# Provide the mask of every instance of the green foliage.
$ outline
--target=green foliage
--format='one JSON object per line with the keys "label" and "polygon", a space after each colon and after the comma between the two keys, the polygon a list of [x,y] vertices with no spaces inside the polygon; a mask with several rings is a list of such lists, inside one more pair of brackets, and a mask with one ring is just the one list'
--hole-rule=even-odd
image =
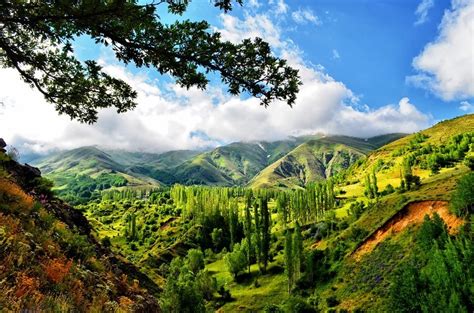
{"label": "green foliage", "polygon": [[171,262],[168,276],[160,299],[163,312],[177,312],[175,313],[187,312],[191,313],[196,312],[205,312],[204,301],[204,297],[198,287],[202,285],[200,280],[198,284],[196,284],[194,275],[187,267],[182,259],[178,257]]}
{"label": "green foliage", "polygon": [[293,240],[292,233],[288,230],[286,230],[285,241],[285,271],[288,278],[288,292],[291,293],[291,291],[294,285],[294,267],[293,244]]}
{"label": "green foliage", "polygon": [[[144,5],[133,2],[102,2],[92,5],[88,2],[78,2],[73,5],[64,5],[60,3],[38,3],[34,5],[27,2],[14,2],[0,6],[0,16],[9,16],[2,20],[4,31],[10,35],[2,38],[0,45],[2,52],[0,62],[3,66],[16,69],[24,81],[32,85],[41,92],[47,101],[53,103],[58,111],[82,122],[96,122],[98,109],[114,106],[120,114],[135,107],[137,94],[126,82],[105,73],[95,61],[89,60],[82,63],[73,55],[73,40],[78,36],[88,36],[99,45],[112,45],[117,59],[125,63],[133,63],[139,67],[153,67],[162,74],[167,73],[173,75],[182,87],[196,86],[203,89],[207,84],[206,72],[217,72],[233,96],[245,91],[260,99],[262,105],[268,106],[273,100],[284,100],[291,106],[295,101],[300,82],[297,71],[289,66],[286,61],[273,56],[269,44],[260,39],[248,40],[235,44],[221,40],[221,34],[210,31],[210,25],[206,22],[177,21],[172,24],[164,23],[160,18],[162,10],[175,14],[181,14],[187,9],[188,1],[150,2]],[[226,11],[231,9],[232,0],[217,0],[213,3]]]}
{"label": "green foliage", "polygon": [[450,205],[453,212],[459,216],[464,216],[474,213],[474,173],[471,172],[460,179],[457,185],[456,189],[452,195],[451,201]]}
{"label": "green foliage", "polygon": [[237,278],[238,274],[243,271],[244,271],[247,266],[247,260],[245,250],[244,252],[242,248],[241,250],[241,246],[238,242],[234,246],[232,251],[228,253],[224,256],[224,260],[227,268],[234,278]]}
{"label": "green foliage", "polygon": [[474,170],[474,156],[466,156],[465,161],[464,160],[465,165],[469,167],[471,169],[469,170]]}
{"label": "green foliage", "polygon": [[293,240],[293,255],[294,269],[295,281],[299,280],[301,276],[303,260],[303,239],[301,231],[301,227],[297,221],[296,224],[294,231]]}
{"label": "green foliage", "polygon": [[448,236],[446,227],[440,218],[436,216],[432,219],[426,218],[419,232],[418,251],[400,266],[394,274],[390,288],[390,305],[394,310],[402,312],[468,312],[473,306],[474,292],[472,288],[474,281],[474,274],[472,266],[474,261],[474,245],[472,239],[472,232],[469,228],[467,233],[462,233],[453,239]]}
{"label": "green foliage", "polygon": [[195,274],[197,274],[200,270],[204,269],[204,256],[201,250],[197,249],[192,249],[188,250],[187,255],[186,262],[187,260],[187,265],[191,271]]}

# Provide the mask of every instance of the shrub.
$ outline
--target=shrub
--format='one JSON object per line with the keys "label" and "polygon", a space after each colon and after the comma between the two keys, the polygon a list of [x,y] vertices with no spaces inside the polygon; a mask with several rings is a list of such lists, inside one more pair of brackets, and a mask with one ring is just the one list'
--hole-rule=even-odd
{"label": "shrub", "polygon": [[224,258],[225,263],[228,270],[231,273],[234,278],[236,278],[239,272],[243,271],[247,266],[247,259],[245,253],[241,250],[239,242],[233,246],[234,247],[233,251],[226,254]]}
{"label": "shrub", "polygon": [[63,281],[66,276],[69,272],[72,265],[72,260],[66,260],[57,258],[55,259],[49,260],[43,263],[43,267],[45,274],[49,281],[53,282],[53,283],[57,284]]}
{"label": "shrub", "polygon": [[194,274],[197,274],[200,270],[204,268],[204,256],[201,250],[197,249],[191,249],[189,250],[188,250],[186,262],[190,269]]}
{"label": "shrub", "polygon": [[452,210],[456,215],[461,216],[465,216],[474,212],[474,173],[469,173],[461,178],[458,183],[455,191],[452,196],[450,205]]}

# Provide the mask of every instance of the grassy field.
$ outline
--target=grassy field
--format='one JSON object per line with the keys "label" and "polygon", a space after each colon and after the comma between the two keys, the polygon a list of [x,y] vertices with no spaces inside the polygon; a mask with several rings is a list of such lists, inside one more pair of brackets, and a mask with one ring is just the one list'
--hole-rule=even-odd
{"label": "grassy field", "polygon": [[237,284],[227,270],[223,259],[206,265],[206,269],[212,273],[217,280],[219,285],[223,285],[230,290],[233,301],[226,304],[217,311],[222,312],[261,312],[266,305],[271,304],[279,304],[284,299],[288,297],[287,288],[287,279],[282,266],[283,264],[282,255],[275,257],[275,261],[269,264],[267,274],[259,275],[259,270],[257,265],[253,264],[250,270],[250,274],[244,273]]}

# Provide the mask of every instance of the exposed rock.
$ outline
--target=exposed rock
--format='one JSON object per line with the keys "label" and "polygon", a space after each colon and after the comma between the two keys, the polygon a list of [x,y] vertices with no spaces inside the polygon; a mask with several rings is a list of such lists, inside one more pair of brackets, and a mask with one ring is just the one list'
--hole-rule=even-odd
{"label": "exposed rock", "polygon": [[3,138],[0,138],[0,148],[5,148],[6,147],[6,143]]}

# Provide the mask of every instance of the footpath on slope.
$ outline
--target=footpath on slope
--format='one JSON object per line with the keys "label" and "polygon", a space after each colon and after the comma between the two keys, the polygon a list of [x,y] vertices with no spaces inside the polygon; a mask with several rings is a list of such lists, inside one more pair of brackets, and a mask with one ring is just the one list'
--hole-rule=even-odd
{"label": "footpath on slope", "polygon": [[425,215],[432,216],[435,212],[443,219],[447,226],[450,233],[455,233],[463,223],[462,219],[449,212],[449,206],[447,201],[430,201],[418,201],[410,203],[401,210],[386,222],[376,231],[370,236],[352,253],[352,257],[358,260],[365,254],[370,252],[382,241],[391,234],[395,234],[401,232],[408,226],[422,223]]}

